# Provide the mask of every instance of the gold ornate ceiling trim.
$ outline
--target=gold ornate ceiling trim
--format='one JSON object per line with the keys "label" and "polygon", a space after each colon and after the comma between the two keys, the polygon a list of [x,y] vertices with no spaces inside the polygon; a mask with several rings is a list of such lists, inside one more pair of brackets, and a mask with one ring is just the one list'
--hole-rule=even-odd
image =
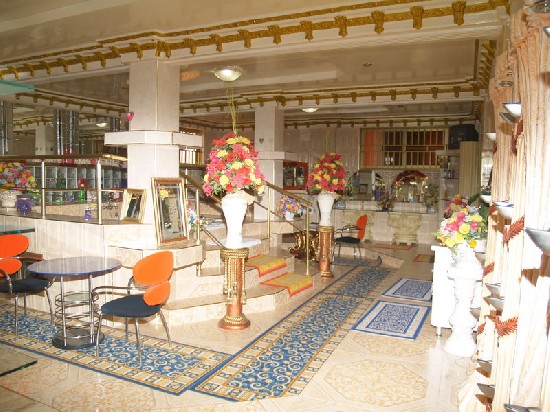
{"label": "gold ornate ceiling trim", "polygon": [[126,106],[90,99],[86,99],[37,90],[32,93],[20,93],[14,96],[16,100],[21,100],[21,98],[25,98],[32,99],[33,103],[38,104],[40,100],[44,105],[57,106],[64,106],[67,110],[71,107],[78,107],[79,111],[88,110],[93,112],[102,111],[120,116],[127,111]]}
{"label": "gold ornate ceiling trim", "polygon": [[[459,124],[478,121],[478,117],[474,115],[464,115],[466,116],[446,117],[441,116],[437,117],[403,117],[372,120],[367,120],[358,118],[354,119],[309,120],[288,120],[284,122],[285,129],[304,127],[322,126],[339,128],[344,127],[366,127],[389,128],[416,127],[423,128],[446,127],[452,124]],[[214,130],[229,130],[233,127],[231,121],[223,122],[213,122],[200,119],[187,118],[180,121],[180,127],[193,127],[204,128]],[[254,130],[255,126],[254,122],[239,122],[237,128],[241,130]]]}
{"label": "gold ornate ceiling trim", "polygon": [[[0,71],[0,79],[12,74],[18,81],[22,72],[26,72],[33,78],[39,70],[45,71],[50,76],[53,68],[62,68],[66,74],[71,66],[79,65],[84,72],[90,63],[99,62],[104,68],[108,60],[120,58],[123,54],[135,54],[140,60],[146,51],[155,51],[155,56],[170,58],[174,50],[188,49],[191,55],[196,55],[198,48],[215,46],[218,52],[223,52],[223,44],[242,42],[244,48],[251,48],[254,39],[272,38],[275,45],[281,44],[283,36],[304,33],[304,40],[311,41],[315,31],[338,29],[338,36],[347,37],[349,28],[372,25],[379,35],[384,29],[385,23],[411,20],[413,28],[422,29],[422,19],[453,16],[454,24],[461,26],[464,22],[464,15],[490,11],[503,6],[509,11],[509,0],[489,0],[485,3],[467,4],[463,1],[453,1],[450,6],[430,9],[414,6],[408,11],[385,13],[376,9],[369,16],[355,17],[336,16],[331,20],[316,22],[301,20],[299,24],[286,26],[270,25],[264,29],[252,30],[240,29],[235,33],[222,35],[214,32],[216,26],[195,30],[212,33],[207,37],[199,38],[185,37],[175,42],[167,42],[160,40],[142,39],[146,37],[156,36],[167,37],[161,33],[148,32],[101,41],[98,46],[67,50],[2,62],[7,68]],[[390,5],[407,4],[408,0],[391,0],[361,4],[372,8]],[[266,18],[268,22],[280,21],[278,19],[288,20],[292,15]],[[335,9],[302,13],[306,18],[308,13],[333,13]],[[179,37],[186,36],[185,32],[171,32],[169,37]],[[260,24],[253,20],[241,22],[243,24]],[[247,27],[236,22],[235,27]],[[352,10],[355,5],[345,6]],[[121,47],[120,43],[129,43]]]}
{"label": "gold ornate ceiling trim", "polygon": [[[380,97],[389,97],[393,101],[397,100],[397,96],[410,96],[413,101],[420,95],[431,95],[435,101],[440,94],[447,94],[452,93],[455,98],[459,98],[461,93],[473,93],[474,96],[480,96],[480,90],[477,84],[448,87],[441,87],[433,86],[429,88],[413,88],[406,90],[398,90],[392,88],[380,91],[321,94],[314,94],[289,97],[282,95],[267,97],[260,96],[241,99],[237,97],[233,98],[234,103],[237,107],[244,106],[258,105],[262,107],[269,102],[274,102],[284,108],[288,103],[295,102],[299,105],[303,105],[308,102],[314,102],[318,105],[323,101],[329,100],[332,103],[338,103],[340,99],[350,99],[354,103],[360,98],[370,98],[373,103]],[[227,101],[217,101],[201,101],[187,102],[180,104],[180,113],[190,110],[195,113],[199,110],[203,110],[209,112],[213,109],[218,109],[223,112],[228,106]]]}
{"label": "gold ornate ceiling trim", "polygon": [[376,8],[407,4],[412,3],[425,3],[421,0],[387,0],[364,3],[328,8],[296,13],[237,21],[230,23],[186,30],[163,33],[164,32],[153,31],[127,36],[101,40],[100,44],[106,44],[142,38],[148,36],[155,36],[161,38],[171,38],[190,35],[200,33],[206,33],[216,31],[245,27],[289,20],[294,20],[344,12],[354,11],[372,8]]}

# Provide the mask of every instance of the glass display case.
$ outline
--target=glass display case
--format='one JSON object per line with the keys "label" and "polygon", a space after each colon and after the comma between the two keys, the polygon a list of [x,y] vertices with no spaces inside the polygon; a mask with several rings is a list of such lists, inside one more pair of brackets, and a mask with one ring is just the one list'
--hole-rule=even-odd
{"label": "glass display case", "polygon": [[304,162],[283,162],[283,189],[288,190],[301,190],[305,189],[308,176],[308,164]]}

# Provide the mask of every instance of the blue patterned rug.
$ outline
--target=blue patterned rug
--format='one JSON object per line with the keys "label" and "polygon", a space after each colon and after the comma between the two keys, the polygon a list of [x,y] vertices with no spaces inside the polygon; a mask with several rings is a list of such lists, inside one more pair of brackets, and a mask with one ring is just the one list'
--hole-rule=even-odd
{"label": "blue patterned rug", "polygon": [[399,303],[384,301],[377,301],[375,305],[353,326],[354,330],[382,335],[408,339],[416,339],[431,307],[406,303]]}
{"label": "blue patterned rug", "polygon": [[432,281],[404,278],[402,278],[398,281],[382,294],[383,296],[400,299],[422,301],[427,302],[431,301],[432,291]]}
{"label": "blue patterned rug", "polygon": [[106,327],[102,327],[106,337],[100,346],[99,358],[95,358],[95,347],[76,350],[65,350],[54,347],[51,342],[55,329],[40,312],[28,311],[31,316],[19,316],[19,336],[15,335],[12,306],[0,303],[0,342],[73,364],[149,387],[173,394],[180,394],[193,382],[207,374],[231,355],[186,345],[174,343],[170,346],[166,340],[142,336],[143,348],[143,366],[139,365],[135,341],[131,335],[127,343],[124,338],[124,331]]}
{"label": "blue patterned rug", "polygon": [[171,347],[165,340],[142,336],[143,348],[143,364],[140,368],[133,336],[126,343],[123,330],[101,327],[106,336],[100,347],[100,357],[95,358],[95,347],[76,350],[65,350],[54,347],[50,341],[55,332],[45,313],[29,310],[29,316],[20,316],[20,336],[14,335],[12,306],[0,302],[0,342],[83,367],[152,388],[176,395],[191,389],[201,393],[236,401],[242,401],[299,394],[372,303],[374,297],[381,292],[380,282],[392,271],[384,268],[354,267],[325,289],[319,292],[257,338],[235,355],[231,355],[182,344],[172,343]]}
{"label": "blue patterned rug", "polygon": [[245,401],[299,394],[313,377],[348,332],[373,301],[373,291],[387,275],[391,271],[384,268],[370,268],[358,267],[352,269],[341,278],[315,295],[243,349],[192,386],[195,391],[235,401]]}

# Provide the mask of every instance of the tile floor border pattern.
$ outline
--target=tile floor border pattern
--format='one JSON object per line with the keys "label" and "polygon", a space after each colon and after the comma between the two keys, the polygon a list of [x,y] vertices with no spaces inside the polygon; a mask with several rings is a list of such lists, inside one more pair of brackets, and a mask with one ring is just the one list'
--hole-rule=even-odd
{"label": "tile floor border pattern", "polygon": [[390,269],[357,267],[351,269],[336,281],[298,307],[206,377],[198,381],[190,387],[197,392],[237,401],[246,401],[290,395],[298,395],[307,385],[357,321],[367,310],[376,295],[374,291],[389,274],[394,272]]}

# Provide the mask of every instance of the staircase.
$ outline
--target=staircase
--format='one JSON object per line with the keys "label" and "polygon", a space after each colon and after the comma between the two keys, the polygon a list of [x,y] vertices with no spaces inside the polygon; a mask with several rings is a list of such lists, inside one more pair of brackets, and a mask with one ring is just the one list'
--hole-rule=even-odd
{"label": "staircase", "polygon": [[[224,272],[223,263],[220,258],[220,252],[221,248],[208,238],[202,237],[204,257],[198,277],[198,270],[194,272],[188,271],[178,274],[175,285],[180,291],[177,299],[171,298],[163,307],[164,312],[170,324],[187,324],[222,318],[226,310],[226,297],[223,293]],[[285,263],[284,267],[261,276],[257,268],[245,267],[245,282],[246,302],[242,309],[245,314],[272,311],[294,299],[311,292],[311,288],[300,291],[291,296],[287,288],[280,286],[273,286],[262,284],[288,273],[295,273],[295,258],[284,244],[269,246],[274,233],[289,233],[293,228],[283,222],[273,222],[271,237],[261,233],[265,231],[265,222],[245,222],[243,229],[243,238],[252,237],[260,240],[260,244],[249,248],[249,259],[258,255],[265,255],[282,258]],[[223,239],[225,234],[225,226],[217,224],[208,229],[218,239]],[[312,276],[306,276],[305,272],[298,277],[313,281]],[[183,294],[180,285],[185,285]],[[311,275],[317,272],[312,270]]]}

